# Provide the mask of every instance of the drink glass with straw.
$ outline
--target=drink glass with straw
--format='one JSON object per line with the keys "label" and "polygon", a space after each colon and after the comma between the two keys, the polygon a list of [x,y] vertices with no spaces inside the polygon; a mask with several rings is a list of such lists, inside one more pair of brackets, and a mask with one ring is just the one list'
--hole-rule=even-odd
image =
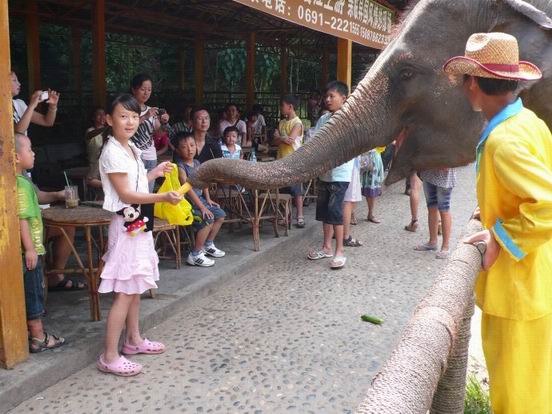
{"label": "drink glass with straw", "polygon": [[79,200],[78,193],[78,186],[71,185],[69,180],[65,171],[64,172],[65,179],[66,181],[66,185],[64,189],[65,199],[65,204],[66,208],[74,208],[78,207]]}

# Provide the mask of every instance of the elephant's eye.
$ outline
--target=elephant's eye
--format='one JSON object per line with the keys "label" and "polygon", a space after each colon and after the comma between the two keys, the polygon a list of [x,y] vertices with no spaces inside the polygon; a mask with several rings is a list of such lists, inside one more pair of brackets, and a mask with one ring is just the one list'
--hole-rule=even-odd
{"label": "elephant's eye", "polygon": [[400,72],[400,76],[401,80],[406,81],[411,79],[414,75],[414,74],[413,70],[409,69],[404,69]]}

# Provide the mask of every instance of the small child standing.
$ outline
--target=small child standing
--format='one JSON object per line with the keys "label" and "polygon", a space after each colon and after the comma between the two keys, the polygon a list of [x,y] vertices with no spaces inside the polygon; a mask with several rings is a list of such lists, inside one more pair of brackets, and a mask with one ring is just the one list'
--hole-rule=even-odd
{"label": "small child standing", "polygon": [[37,195],[33,184],[24,172],[33,168],[35,155],[32,149],[30,140],[26,135],[15,133],[15,150],[17,198],[17,202],[21,239],[24,257],[23,263],[24,285],[27,325],[29,333],[29,352],[36,353],[57,348],[67,343],[64,338],[51,335],[44,331],[41,318],[44,313],[44,282],[41,265],[41,256],[45,254],[45,249],[43,243],[43,225]]}
{"label": "small child standing", "polygon": [[[329,267],[335,269],[344,268],[346,261],[343,244],[344,240],[344,226],[343,207],[345,195],[351,180],[355,161],[353,159],[329,171],[320,177],[320,182],[318,188],[318,196],[316,204],[316,220],[322,222],[324,239],[322,248],[317,251],[311,251],[308,255],[309,260],[316,260],[333,257]],[[325,102],[329,112],[321,116],[316,125],[316,131],[323,127],[335,112],[343,106],[348,96],[349,90],[345,83],[338,81],[334,81],[329,83],[326,89],[326,95]],[[335,256],[332,250],[332,238],[335,234],[336,241]]]}
{"label": "small child standing", "polygon": [[[293,95],[286,95],[281,99],[280,106],[281,114],[285,117],[280,122],[278,128],[274,134],[274,143],[278,145],[277,159],[281,159],[289,155],[301,147],[303,138],[303,125],[301,119],[297,116],[295,112],[299,105],[299,99]],[[295,203],[297,211],[297,219],[296,226],[300,228],[304,228],[305,224],[303,212],[303,207],[302,184],[301,183],[282,189],[282,192],[291,194],[295,199]]]}
{"label": "small child standing", "polygon": [[[227,254],[216,247],[214,241],[224,221],[226,215],[224,211],[220,208],[219,204],[211,200],[208,188],[202,189],[194,188],[186,194],[192,205],[194,219],[193,226],[196,234],[194,247],[188,256],[187,263],[193,266],[209,267],[214,265],[215,261],[205,256],[207,255],[217,259],[223,257]],[[197,152],[195,140],[193,134],[179,133],[176,137],[176,153],[175,162],[178,164],[180,181],[183,185],[187,179],[200,164],[198,160],[194,158]]]}
{"label": "small child standing", "polygon": [[375,201],[377,197],[381,196],[382,192],[382,187],[385,176],[384,168],[380,151],[376,148],[369,151],[362,156],[361,167],[362,175],[361,179],[362,183],[362,195],[366,197],[368,209],[367,221],[378,225],[381,222],[374,216],[375,205]]}
{"label": "small child standing", "polygon": [[223,158],[234,159],[242,159],[242,150],[241,146],[237,144],[238,137],[239,131],[236,127],[230,126],[225,129],[223,133],[223,143],[221,147]]}
{"label": "small child standing", "polygon": [[176,192],[153,194],[149,192],[148,183],[170,171],[173,167],[167,162],[161,163],[147,173],[140,155],[141,151],[129,140],[137,131],[140,120],[140,105],[134,97],[128,94],[121,94],[114,99],[107,111],[107,122],[109,126],[99,160],[101,180],[105,197],[103,208],[114,213],[109,227],[107,251],[103,258],[105,265],[101,275],[101,282],[98,293],[114,293],[114,300],[107,318],[106,329],[105,352],[99,356],[95,366],[101,371],[120,376],[131,376],[139,374],[142,369],[142,365],[130,361],[119,353],[119,342],[122,331],[126,326],[126,335],[121,353],[128,355],[141,354],[158,354],[164,352],[165,346],[159,342],[154,342],[142,337],[139,328],[139,317],[140,295],[147,290],[158,287],[155,282],[159,279],[158,258],[154,245],[152,233],[148,231],[129,232],[128,228],[130,211],[135,223],[148,221],[140,214],[140,205],[161,202],[176,204],[181,200],[181,196]]}

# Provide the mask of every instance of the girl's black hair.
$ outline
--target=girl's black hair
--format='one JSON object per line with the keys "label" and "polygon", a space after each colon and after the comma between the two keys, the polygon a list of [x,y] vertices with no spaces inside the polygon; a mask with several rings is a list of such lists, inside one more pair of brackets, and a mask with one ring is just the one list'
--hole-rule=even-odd
{"label": "girl's black hair", "polygon": [[231,132],[236,132],[236,133],[239,137],[239,133],[240,133],[237,127],[233,126],[228,126],[230,127],[226,127],[223,132],[223,139],[226,140],[227,135]]}
{"label": "girl's black hair", "polygon": [[153,83],[152,79],[149,75],[145,74],[136,74],[132,79],[130,83],[131,90],[134,89],[140,88],[142,84],[146,81],[149,81]]}
{"label": "girl's black hair", "polygon": [[[131,94],[127,93],[123,93],[116,96],[110,103],[107,108],[106,113],[108,115],[112,115],[115,108],[119,105],[123,106],[126,110],[134,112],[140,115],[141,111],[140,105],[136,99]],[[103,140],[102,146],[100,149],[98,156],[99,157],[109,137],[113,132],[111,126],[107,126],[102,134]]]}

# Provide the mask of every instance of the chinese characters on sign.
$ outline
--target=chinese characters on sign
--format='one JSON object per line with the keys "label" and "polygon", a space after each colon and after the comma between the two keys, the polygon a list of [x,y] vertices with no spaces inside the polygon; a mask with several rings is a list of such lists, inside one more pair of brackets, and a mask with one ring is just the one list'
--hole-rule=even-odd
{"label": "chinese characters on sign", "polygon": [[389,41],[395,12],[373,0],[233,0],[239,3],[309,28],[339,37],[348,39],[360,44],[374,48],[383,49]]}

